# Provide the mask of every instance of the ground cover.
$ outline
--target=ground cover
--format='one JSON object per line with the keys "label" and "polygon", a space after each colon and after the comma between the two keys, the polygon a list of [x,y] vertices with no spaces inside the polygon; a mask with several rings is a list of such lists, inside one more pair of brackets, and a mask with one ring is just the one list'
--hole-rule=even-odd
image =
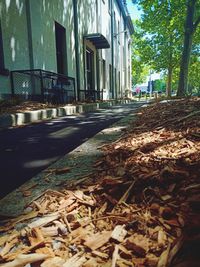
{"label": "ground cover", "polygon": [[[137,115],[137,119],[123,135],[120,139],[111,144],[101,147],[105,155],[95,163],[96,173],[72,182],[60,191],[48,190],[38,197],[27,206],[26,213],[19,217],[2,221],[0,228],[0,261],[4,267],[23,266],[31,263],[33,267],[62,266],[84,267],[101,266],[141,266],[197,266],[199,254],[194,254],[199,242],[199,206],[200,198],[199,194],[200,148],[200,102],[198,98],[183,100],[178,100],[162,103],[156,103],[140,110]],[[64,175],[71,170],[67,167],[62,169],[52,169],[49,171]],[[31,189],[24,188],[24,198],[30,194]]]}
{"label": "ground cover", "polygon": [[0,115],[7,114],[12,114],[20,112],[24,112],[36,110],[51,108],[55,108],[62,105],[56,105],[49,103],[42,103],[34,101],[21,101],[21,100],[17,98],[12,98],[14,99],[5,100],[1,100],[0,103]]}

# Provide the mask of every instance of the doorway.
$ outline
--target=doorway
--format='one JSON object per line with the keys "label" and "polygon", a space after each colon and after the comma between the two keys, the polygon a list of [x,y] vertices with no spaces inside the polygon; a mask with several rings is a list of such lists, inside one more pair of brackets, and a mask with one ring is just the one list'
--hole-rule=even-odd
{"label": "doorway", "polygon": [[65,28],[61,25],[59,23],[55,22],[55,31],[56,49],[57,67],[57,71],[58,73],[67,75],[67,61],[66,44],[66,32]]}
{"label": "doorway", "polygon": [[87,82],[87,86],[86,86],[88,91],[90,91],[94,90],[94,54],[92,50],[86,47],[86,72]]}

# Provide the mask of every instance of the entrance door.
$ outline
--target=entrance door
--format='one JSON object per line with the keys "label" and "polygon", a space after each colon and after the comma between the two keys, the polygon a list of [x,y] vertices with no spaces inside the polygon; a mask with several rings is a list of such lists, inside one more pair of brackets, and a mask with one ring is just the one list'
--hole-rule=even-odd
{"label": "entrance door", "polygon": [[57,72],[61,74],[67,74],[67,62],[66,45],[66,32],[65,28],[56,22],[55,23],[55,30],[56,48],[57,66]]}
{"label": "entrance door", "polygon": [[86,68],[87,84],[87,90],[89,91],[94,90],[94,55],[93,51],[88,48],[86,48]]}

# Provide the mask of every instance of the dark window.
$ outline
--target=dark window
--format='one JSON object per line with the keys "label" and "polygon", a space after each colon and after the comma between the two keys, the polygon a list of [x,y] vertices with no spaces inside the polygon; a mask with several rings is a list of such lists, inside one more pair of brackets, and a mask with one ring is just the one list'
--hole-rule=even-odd
{"label": "dark window", "polygon": [[88,48],[86,48],[86,69],[87,85],[87,89],[88,91],[93,90],[94,90],[94,55],[93,51]]}
{"label": "dark window", "polygon": [[118,37],[118,42],[120,45],[120,33],[121,35],[120,30],[120,22],[118,20],[118,33],[117,31]]}
{"label": "dark window", "polygon": [[121,88],[120,75],[120,70],[118,73],[118,91],[121,97]]}
{"label": "dark window", "polygon": [[106,63],[104,59],[102,62],[102,76],[103,84],[102,85],[104,90],[106,87]]}
{"label": "dark window", "polygon": [[117,82],[118,84],[117,79],[117,72],[116,67],[114,70],[115,74],[115,78],[114,76],[115,82],[115,93],[117,93]]}
{"label": "dark window", "polygon": [[1,25],[1,21],[0,24],[0,74],[4,75],[8,75],[9,73],[9,72],[6,68],[5,70],[4,58],[3,43],[2,30]]}
{"label": "dark window", "polygon": [[112,92],[112,67],[110,63],[109,65],[109,85],[110,89],[109,87],[110,92]]}
{"label": "dark window", "polygon": [[114,26],[113,30],[115,35],[117,36],[117,32],[116,21],[116,15],[114,11]]}
{"label": "dark window", "polygon": [[57,66],[57,72],[63,74],[67,74],[67,61],[66,44],[66,31],[64,27],[56,22],[55,23],[55,30],[56,48]]}

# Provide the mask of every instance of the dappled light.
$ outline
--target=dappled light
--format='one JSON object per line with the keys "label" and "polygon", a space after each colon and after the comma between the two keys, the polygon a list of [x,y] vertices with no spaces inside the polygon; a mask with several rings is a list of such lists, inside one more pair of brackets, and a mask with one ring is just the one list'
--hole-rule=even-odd
{"label": "dappled light", "polygon": [[24,162],[23,167],[26,168],[35,168],[47,166],[50,162],[52,163],[56,161],[57,159],[57,157],[50,157],[52,158],[40,159],[38,158],[37,160],[26,162]]}
{"label": "dappled light", "polygon": [[[17,254],[25,240],[31,244],[27,249],[35,244],[40,244],[39,252],[44,251],[44,255],[49,255],[49,249],[55,256],[41,259],[47,263],[56,261],[63,262],[81,263],[81,265],[92,262],[92,266],[104,265],[111,266],[125,264],[124,266],[175,266],[177,252],[181,253],[181,248],[186,249],[189,245],[194,261],[200,260],[195,248],[196,236],[199,232],[198,223],[198,195],[199,185],[198,180],[200,167],[199,116],[200,99],[193,99],[179,100],[162,103],[154,103],[131,114],[127,119],[123,114],[123,119],[115,125],[101,132],[61,159],[25,185],[21,186],[15,193],[24,197],[29,204],[25,208],[30,212],[0,226],[1,231],[7,233],[8,229],[12,235],[16,225],[26,222],[26,235],[13,243]],[[64,131],[59,128],[52,134],[47,127],[47,138],[54,136],[58,143],[73,127],[65,127]],[[88,122],[88,127],[95,116],[86,114],[76,119],[76,129],[81,128],[83,123]],[[53,159],[51,157],[45,158],[24,163],[25,169],[42,165]],[[111,114],[94,112],[99,120]],[[47,248],[43,245],[48,239],[52,246]],[[9,251],[9,260],[14,260],[12,251]],[[58,238],[62,238],[66,242],[57,244]],[[37,196],[31,202],[33,191]],[[19,247],[15,247],[15,242],[19,242]],[[38,256],[38,248],[33,256]],[[28,256],[33,257],[29,251]],[[109,140],[115,140],[112,144]],[[25,256],[24,260],[28,260]]]}

